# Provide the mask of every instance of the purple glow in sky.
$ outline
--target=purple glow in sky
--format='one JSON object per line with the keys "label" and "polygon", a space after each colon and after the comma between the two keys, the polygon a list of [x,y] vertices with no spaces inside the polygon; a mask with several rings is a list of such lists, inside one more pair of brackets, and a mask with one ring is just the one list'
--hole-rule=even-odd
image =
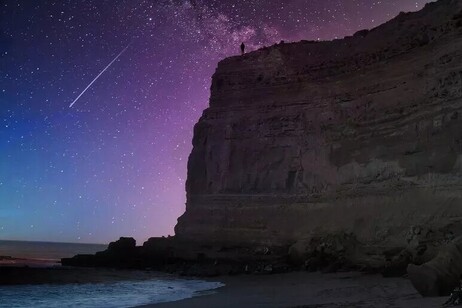
{"label": "purple glow in sky", "polygon": [[[277,0],[273,1],[253,0],[244,1],[216,0],[101,0],[26,1],[0,0],[0,239],[82,242],[107,242],[122,236],[132,236],[142,242],[149,237],[172,234],[177,217],[184,213],[186,164],[191,147],[193,125],[207,106],[211,77],[218,61],[224,57],[238,54],[240,42],[245,41],[249,51],[281,41],[324,40],[350,35],[358,30],[377,26],[395,16],[401,11],[414,11],[423,7],[427,0]],[[98,78],[70,109],[69,106],[92,81],[129,43],[129,48]]]}

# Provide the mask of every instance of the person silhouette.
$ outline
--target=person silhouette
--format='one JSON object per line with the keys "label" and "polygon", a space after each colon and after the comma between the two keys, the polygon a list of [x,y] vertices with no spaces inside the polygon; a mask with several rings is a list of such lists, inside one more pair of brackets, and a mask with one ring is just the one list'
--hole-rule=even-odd
{"label": "person silhouette", "polygon": [[245,52],[245,44],[242,42],[242,43],[240,46],[242,56]]}

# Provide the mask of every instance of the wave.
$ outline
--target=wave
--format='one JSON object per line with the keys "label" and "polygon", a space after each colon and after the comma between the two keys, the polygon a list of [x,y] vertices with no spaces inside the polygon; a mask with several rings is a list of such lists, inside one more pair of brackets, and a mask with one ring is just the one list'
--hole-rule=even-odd
{"label": "wave", "polygon": [[150,304],[175,301],[193,297],[204,291],[213,290],[225,285],[221,283],[196,280],[168,279],[154,279],[156,280],[138,281],[127,281],[110,283],[88,284],[44,285],[8,286],[4,287],[0,287],[0,307],[5,308],[21,308],[25,307],[46,308],[79,307],[84,308],[106,307],[111,308],[122,308]]}

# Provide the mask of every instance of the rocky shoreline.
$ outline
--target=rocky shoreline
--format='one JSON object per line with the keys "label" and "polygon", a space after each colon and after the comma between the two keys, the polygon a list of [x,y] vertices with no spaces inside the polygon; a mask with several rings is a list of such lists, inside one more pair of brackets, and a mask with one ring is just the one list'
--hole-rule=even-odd
{"label": "rocky shoreline", "polygon": [[[299,241],[288,247],[233,247],[206,245],[195,243],[178,241],[175,237],[163,238],[151,238],[141,246],[136,246],[136,241],[132,238],[121,238],[115,242],[111,242],[106,250],[92,255],[79,255],[61,260],[62,265],[67,266],[149,270],[164,272],[184,276],[209,277],[226,276],[243,274],[266,275],[300,271],[332,273],[354,271],[373,274],[378,273],[385,277],[403,277],[409,273],[412,282],[423,296],[447,296],[459,285],[462,268],[453,264],[462,253],[461,239],[452,240],[448,233],[434,231],[421,227],[412,227],[407,238],[408,247],[398,247],[381,252],[374,247],[368,247],[360,243],[353,234],[338,233]],[[429,267],[439,269],[439,275],[431,277],[425,276],[425,270]]]}

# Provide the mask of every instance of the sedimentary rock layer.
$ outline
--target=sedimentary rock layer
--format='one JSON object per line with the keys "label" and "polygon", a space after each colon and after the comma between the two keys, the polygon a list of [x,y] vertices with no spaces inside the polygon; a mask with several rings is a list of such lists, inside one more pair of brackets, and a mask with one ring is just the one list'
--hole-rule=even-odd
{"label": "sedimentary rock layer", "polygon": [[413,226],[423,225],[459,232],[462,219],[462,0],[440,0],[415,13],[403,13],[389,22],[369,31],[362,31],[344,39],[327,42],[303,42],[280,44],[241,56],[226,59],[219,63],[212,82],[210,104],[195,127],[192,152],[189,159],[187,186],[187,207],[176,228],[176,238],[204,242],[264,244],[269,246],[289,244],[312,235],[340,232],[352,232],[361,241],[375,245],[398,246],[405,244],[405,233]]}

